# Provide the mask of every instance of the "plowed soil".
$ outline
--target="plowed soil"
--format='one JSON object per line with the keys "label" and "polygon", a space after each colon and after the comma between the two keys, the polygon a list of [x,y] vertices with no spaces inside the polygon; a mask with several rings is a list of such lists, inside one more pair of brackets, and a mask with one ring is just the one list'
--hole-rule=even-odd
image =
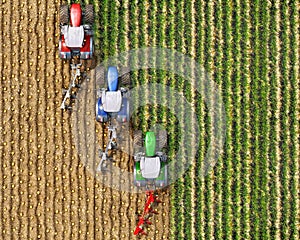
{"label": "plowed soil", "polygon": [[[136,223],[138,211],[143,209],[144,199],[144,194],[135,194],[114,190],[101,184],[85,166],[78,152],[72,131],[72,113],[62,112],[60,108],[62,97],[61,91],[63,86],[67,86],[70,79],[69,63],[59,60],[57,46],[59,33],[58,12],[60,3],[56,1],[23,0],[3,0],[1,6],[1,52],[0,63],[1,83],[0,96],[1,100],[0,109],[0,129],[1,133],[0,148],[0,239],[134,239],[133,231]],[[142,239],[167,239],[169,235],[168,227],[169,223],[168,215],[169,207],[168,193],[162,193],[160,197],[164,203],[158,206],[159,215],[152,217],[153,224],[148,231],[149,235]],[[98,131],[100,144],[102,135],[105,130],[100,126]]]}

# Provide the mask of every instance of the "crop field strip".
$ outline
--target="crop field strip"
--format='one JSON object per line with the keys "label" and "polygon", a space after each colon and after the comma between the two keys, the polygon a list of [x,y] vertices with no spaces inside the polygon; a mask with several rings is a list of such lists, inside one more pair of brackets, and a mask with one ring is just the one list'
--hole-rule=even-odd
{"label": "crop field strip", "polygon": [[[157,82],[183,90],[185,97],[196,100],[200,138],[198,156],[190,170],[165,193],[161,194],[164,205],[157,206],[160,214],[153,217],[154,225],[150,227],[148,239],[234,239],[299,239],[299,39],[299,4],[294,0],[281,2],[277,0],[267,2],[234,0],[230,1],[219,0],[208,4],[204,1],[116,1],[93,1],[96,12],[96,45],[99,62],[122,51],[145,46],[168,47],[190,55],[203,65],[222,89],[226,113],[227,129],[224,153],[211,173],[203,180],[200,170],[207,148],[211,123],[202,97],[193,95],[187,83],[180,77],[158,70],[139,71],[130,73],[133,85]],[[5,1],[1,8],[1,103],[0,108],[1,130],[1,149],[0,238],[51,239],[87,239],[131,239],[135,223],[135,213],[143,207],[144,195],[118,193],[99,184],[80,162],[73,142],[71,116],[59,109],[61,98],[61,87],[68,84],[70,79],[69,66],[57,58],[58,22],[59,0],[54,3],[35,0]],[[145,131],[157,120],[176,123],[174,117],[168,110],[158,107],[144,107],[141,121],[136,122]],[[175,156],[177,128],[167,125],[169,137],[168,155]],[[181,114],[191,115],[188,109],[181,109]],[[165,98],[158,90],[152,96]],[[170,96],[170,107],[178,103]],[[129,161],[124,153],[116,155]],[[11,55],[4,49],[12,49]],[[143,98],[151,96],[148,91]],[[85,4],[93,2],[85,0]]]}
{"label": "crop field strip", "polygon": [[[280,148],[279,144],[280,140],[280,122],[278,121],[280,113],[281,103],[277,103],[277,99],[280,99],[281,92],[280,83],[280,78],[281,74],[279,70],[280,58],[280,47],[279,36],[272,34],[271,37],[271,53],[274,57],[274,63],[276,71],[274,71],[270,78],[270,86],[274,93],[270,96],[271,108],[274,112],[273,116],[271,119],[271,124],[274,128],[270,133],[271,156],[274,162],[272,165],[274,165],[273,172],[271,169],[271,173],[276,180],[271,184],[270,191],[272,197],[280,196],[281,183],[279,179],[280,175]],[[280,209],[281,205],[280,197],[277,197],[278,200],[273,203],[271,207],[271,218],[273,229],[270,231],[278,238],[280,238],[280,226],[281,212],[277,212],[276,209]],[[280,28],[280,21],[279,6],[278,8],[279,2],[277,2],[275,6],[271,9],[271,15],[276,17],[275,21],[271,21],[271,29],[276,30],[273,32],[278,33]]]}
{"label": "crop field strip", "polygon": [[[215,4],[217,4],[215,12],[215,22],[216,22],[215,26],[217,34],[217,35],[221,37],[215,41],[214,46],[216,49],[215,61],[216,63],[215,65],[217,72],[215,75],[215,80],[221,87],[222,83],[222,62],[223,56],[222,47],[224,43],[224,41],[222,35],[222,27],[223,29],[222,20],[222,6],[221,1],[219,1]],[[216,207],[216,225],[217,227],[215,232],[216,238],[217,239],[223,238],[222,237],[222,204],[219,204]],[[222,203],[223,201],[222,191],[223,191],[222,187],[222,183],[216,186],[216,200],[218,203]],[[222,179],[222,173],[221,169],[223,168],[223,163],[221,160],[218,164],[219,167],[216,172],[216,179]]]}
{"label": "crop field strip", "polygon": [[300,101],[299,99],[300,95],[298,87],[300,83],[299,64],[299,51],[300,49],[298,40],[300,35],[298,27],[300,23],[299,18],[299,7],[296,1],[293,1],[291,5],[292,6],[290,11],[291,31],[293,33],[291,37],[291,46],[293,46],[294,51],[292,51],[291,56],[291,61],[292,65],[290,74],[292,91],[291,92],[291,137],[292,141],[291,150],[291,157],[292,161],[291,168],[291,173],[292,177],[291,184],[291,190],[292,194],[291,198],[295,200],[291,204],[291,232],[291,236],[295,239],[299,238],[299,209],[300,205],[298,196],[299,194],[299,161],[295,161],[294,159],[299,159],[299,134],[299,107]]}

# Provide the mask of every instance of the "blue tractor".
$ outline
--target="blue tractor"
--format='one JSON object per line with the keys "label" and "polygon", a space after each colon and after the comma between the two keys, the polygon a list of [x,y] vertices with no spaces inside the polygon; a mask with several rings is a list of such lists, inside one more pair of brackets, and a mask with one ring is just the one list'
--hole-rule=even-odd
{"label": "blue tractor", "polygon": [[104,123],[110,121],[113,117],[119,122],[125,122],[129,121],[129,103],[127,94],[127,90],[124,85],[124,87],[120,87],[119,80],[118,69],[114,66],[108,67],[106,76],[107,88],[103,88],[98,91],[98,98],[96,106],[96,121]]}
{"label": "blue tractor", "polygon": [[116,132],[117,127],[113,120],[117,120],[117,122],[124,123],[128,122],[130,120],[129,111],[129,95],[128,88],[125,86],[120,87],[119,76],[118,72],[117,67],[113,66],[109,66],[106,74],[105,79],[107,86],[106,88],[102,88],[97,91],[98,98],[96,104],[96,121],[102,123],[108,123],[108,132],[107,136],[109,138],[104,151],[100,150],[99,157],[100,155],[101,160],[98,166],[97,171],[102,171],[104,164],[106,168],[106,160],[110,159],[108,155],[108,151],[116,147],[117,131]]}

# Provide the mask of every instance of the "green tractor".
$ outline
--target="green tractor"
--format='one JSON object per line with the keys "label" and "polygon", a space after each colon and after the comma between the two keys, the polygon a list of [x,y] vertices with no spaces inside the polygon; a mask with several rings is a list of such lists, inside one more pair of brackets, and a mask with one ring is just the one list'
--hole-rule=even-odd
{"label": "green tractor", "polygon": [[155,133],[150,131],[145,134],[144,148],[145,148],[143,152],[137,152],[134,156],[134,184],[138,187],[145,187],[149,186],[158,187],[163,187],[167,186],[168,182],[167,158],[166,154],[160,151],[156,151],[156,148],[159,143],[157,145],[157,139]]}

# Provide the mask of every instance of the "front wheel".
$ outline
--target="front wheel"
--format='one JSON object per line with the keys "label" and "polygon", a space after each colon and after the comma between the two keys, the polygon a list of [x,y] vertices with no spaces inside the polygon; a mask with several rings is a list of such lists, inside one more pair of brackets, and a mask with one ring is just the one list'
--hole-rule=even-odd
{"label": "front wheel", "polygon": [[86,4],[85,13],[85,23],[89,25],[93,25],[94,21],[94,9],[93,5],[89,4],[87,6]]}
{"label": "front wheel", "polygon": [[67,25],[69,22],[69,9],[68,5],[62,5],[60,8],[60,24],[63,25]]}
{"label": "front wheel", "polygon": [[167,134],[166,130],[158,130],[157,137],[157,144],[158,150],[160,150],[164,147],[166,146],[167,142]]}
{"label": "front wheel", "polygon": [[140,131],[134,131],[133,142],[134,146],[133,146],[135,150],[139,150],[141,149],[143,144],[142,143],[143,140],[142,135],[142,131],[138,130]]}

